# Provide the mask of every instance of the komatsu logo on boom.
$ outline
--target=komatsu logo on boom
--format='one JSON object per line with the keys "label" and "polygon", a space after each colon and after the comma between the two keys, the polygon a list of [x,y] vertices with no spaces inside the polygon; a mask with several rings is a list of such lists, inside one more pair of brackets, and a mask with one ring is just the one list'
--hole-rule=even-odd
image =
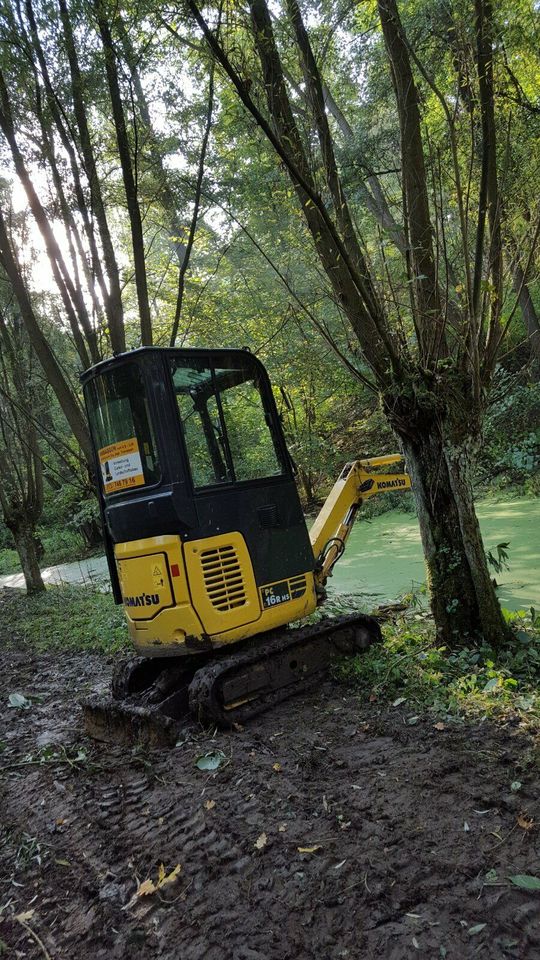
{"label": "komatsu logo on boom", "polygon": [[124,605],[128,607],[136,607],[158,605],[160,600],[159,594],[142,594],[138,596],[128,596],[124,597]]}
{"label": "komatsu logo on boom", "polygon": [[402,479],[398,478],[394,480],[384,481],[378,481],[377,485],[379,490],[393,488],[406,487],[406,481]]}

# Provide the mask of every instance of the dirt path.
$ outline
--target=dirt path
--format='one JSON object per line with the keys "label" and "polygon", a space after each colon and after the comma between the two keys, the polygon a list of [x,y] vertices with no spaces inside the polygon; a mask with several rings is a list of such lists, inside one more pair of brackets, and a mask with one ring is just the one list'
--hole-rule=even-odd
{"label": "dirt path", "polygon": [[[108,683],[110,663],[90,654],[59,660],[4,652],[0,657],[0,815],[0,936],[9,957],[60,960],[130,960],[134,957],[192,960],[305,960],[436,958],[538,958],[540,954],[540,896],[508,885],[507,875],[540,873],[537,828],[528,831],[516,824],[521,809],[540,820],[538,772],[530,739],[514,726],[452,726],[438,731],[428,719],[409,725],[407,705],[381,710],[376,703],[362,705],[350,690],[328,684],[316,695],[286,704],[241,733],[211,736],[193,726],[186,730],[182,745],[163,755],[91,744],[82,731],[76,702],[88,689]],[[167,873],[181,863],[179,879],[152,895],[133,899],[139,881],[157,877],[161,862]],[[194,759],[204,751],[221,749],[228,760],[215,774],[197,770]],[[6,706],[13,691],[37,698],[29,710]],[[512,793],[509,784],[519,778],[523,787]],[[503,885],[484,885],[496,875]]]}

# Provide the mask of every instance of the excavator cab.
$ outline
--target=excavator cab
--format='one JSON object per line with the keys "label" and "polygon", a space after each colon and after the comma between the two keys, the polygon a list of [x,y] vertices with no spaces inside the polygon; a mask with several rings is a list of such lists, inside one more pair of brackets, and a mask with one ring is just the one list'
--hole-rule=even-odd
{"label": "excavator cab", "polygon": [[106,549],[115,599],[124,605],[131,638],[140,655],[167,656],[210,650],[300,619],[315,610],[317,600],[314,582],[315,559],[294,480],[294,473],[268,376],[261,362],[247,350],[187,349],[145,347],[97,364],[83,375],[82,381],[94,447]]}

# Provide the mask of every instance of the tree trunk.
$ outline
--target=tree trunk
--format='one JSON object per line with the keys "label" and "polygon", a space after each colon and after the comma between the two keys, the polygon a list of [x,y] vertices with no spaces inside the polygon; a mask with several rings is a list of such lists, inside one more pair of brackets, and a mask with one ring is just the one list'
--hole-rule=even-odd
{"label": "tree trunk", "polygon": [[[80,140],[80,147],[90,188],[90,205],[96,218],[103,251],[103,258],[109,284],[109,297],[104,297],[108,319],[112,349],[114,353],[120,353],[126,350],[123,308],[119,270],[113,243],[110,232],[93,148],[88,123],[84,98],[84,84],[77,55],[69,11],[65,0],[59,0],[59,6],[70,71],[74,113]],[[94,260],[98,260],[97,253],[91,243]],[[82,205],[79,201],[80,210],[85,210],[84,197]],[[72,163],[72,169],[76,170],[78,165]],[[74,179],[77,184],[77,178],[74,172]]]}
{"label": "tree trunk", "polygon": [[299,480],[304,494],[305,506],[308,507],[312,505],[315,501],[315,497],[313,479],[311,472],[300,466],[297,467]]}
{"label": "tree trunk", "polygon": [[0,262],[6,273],[21,313],[21,317],[27,331],[30,341],[43,369],[47,381],[51,386],[76,439],[80,445],[90,470],[93,468],[93,451],[86,419],[49,343],[38,325],[30,297],[11,247],[5,222],[0,209]]}
{"label": "tree trunk", "polygon": [[39,562],[40,543],[35,534],[35,529],[33,523],[26,518],[11,527],[16,549],[19,556],[27,590],[27,595],[32,595],[46,590],[41,574]]}
{"label": "tree trunk", "polygon": [[478,521],[476,516],[470,479],[474,442],[469,438],[457,443],[446,442],[441,427],[441,421],[436,418],[418,417],[411,430],[412,417],[405,428],[402,417],[397,424],[393,413],[390,419],[401,440],[415,498],[425,559],[432,611],[440,638],[450,646],[466,645],[483,639],[494,647],[501,646],[508,640],[509,633],[495,593],[488,567]]}
{"label": "tree trunk", "polygon": [[111,106],[121,167],[131,232],[135,273],[135,282],[140,319],[141,341],[142,345],[152,345],[152,326],[147,281],[143,225],[138,196],[137,171],[137,144],[133,163],[132,159],[123,106],[114,45],[110,26],[105,14],[105,10],[102,0],[95,0],[95,11],[104,52]]}
{"label": "tree trunk", "polygon": [[534,379],[540,380],[540,323],[523,270],[516,257],[512,267],[512,279],[514,290],[519,299],[519,303],[529,343]]}

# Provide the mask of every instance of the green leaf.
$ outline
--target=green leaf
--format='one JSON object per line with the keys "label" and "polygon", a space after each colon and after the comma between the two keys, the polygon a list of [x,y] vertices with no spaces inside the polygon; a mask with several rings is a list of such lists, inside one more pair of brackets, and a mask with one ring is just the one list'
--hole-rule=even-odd
{"label": "green leaf", "polygon": [[469,928],[467,932],[469,936],[473,936],[479,933],[485,928],[487,924],[485,923],[479,923],[481,924],[477,924],[474,926]]}
{"label": "green leaf", "polygon": [[507,877],[513,884],[521,889],[532,891],[540,891],[540,878],[530,875],[515,875]]}
{"label": "green leaf", "polygon": [[491,692],[497,688],[499,684],[499,680],[497,677],[489,680],[485,685],[482,692]]}
{"label": "green leaf", "polygon": [[21,709],[29,709],[31,706],[31,702],[24,695],[17,693],[10,693],[8,700],[8,706]]}
{"label": "green leaf", "polygon": [[209,752],[198,757],[195,763],[198,769],[205,771],[212,771],[218,769],[222,764],[226,758],[224,753],[219,750],[217,751]]}
{"label": "green leaf", "polygon": [[510,788],[512,792],[516,792],[520,790],[522,785],[522,783],[521,782],[516,780],[511,783]]}

